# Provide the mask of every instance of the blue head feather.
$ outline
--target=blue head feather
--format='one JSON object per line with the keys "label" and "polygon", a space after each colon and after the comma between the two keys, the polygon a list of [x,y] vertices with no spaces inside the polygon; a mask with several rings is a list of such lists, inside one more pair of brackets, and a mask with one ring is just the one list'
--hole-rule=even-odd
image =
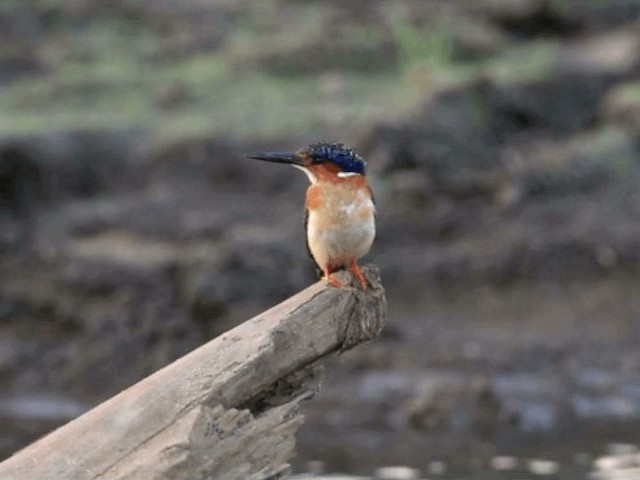
{"label": "blue head feather", "polygon": [[366,161],[352,150],[341,143],[332,143],[320,142],[309,146],[305,150],[314,163],[331,162],[338,165],[342,172],[347,172],[365,175]]}

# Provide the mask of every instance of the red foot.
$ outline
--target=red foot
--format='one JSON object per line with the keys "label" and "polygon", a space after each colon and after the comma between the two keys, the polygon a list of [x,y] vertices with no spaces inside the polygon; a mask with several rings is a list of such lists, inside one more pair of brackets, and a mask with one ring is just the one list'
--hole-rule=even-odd
{"label": "red foot", "polygon": [[344,284],[332,274],[329,274],[325,276],[325,278],[328,284],[334,287],[339,288],[343,288]]}
{"label": "red foot", "polygon": [[332,265],[327,265],[323,270],[324,278],[327,282],[330,285],[337,288],[343,288],[344,286],[340,280],[338,279],[333,275],[334,269]]}
{"label": "red foot", "polygon": [[356,262],[354,262],[348,265],[348,270],[356,279],[362,287],[365,292],[368,287],[368,281],[365,276]]}

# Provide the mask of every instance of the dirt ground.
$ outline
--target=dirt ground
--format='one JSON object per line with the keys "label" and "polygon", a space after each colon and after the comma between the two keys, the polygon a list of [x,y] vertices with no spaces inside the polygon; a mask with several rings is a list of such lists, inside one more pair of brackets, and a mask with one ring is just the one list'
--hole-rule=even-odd
{"label": "dirt ground", "polygon": [[640,444],[640,59],[640,4],[635,1],[560,1],[396,2],[396,9],[383,2],[263,2],[113,2],[109,7],[88,1],[8,2],[0,10],[0,141],[0,459],[229,328],[298,291],[316,279],[304,244],[302,201],[307,178],[292,169],[253,163],[243,155],[252,151],[294,149],[324,137],[346,141],[368,160],[368,175],[376,195],[378,235],[366,261],[379,265],[388,294],[389,316],[382,338],[345,354],[329,365],[321,392],[308,405],[294,470],[369,474],[384,465],[407,465],[432,478],[539,478],[578,479],[597,469],[594,458],[631,452]]}

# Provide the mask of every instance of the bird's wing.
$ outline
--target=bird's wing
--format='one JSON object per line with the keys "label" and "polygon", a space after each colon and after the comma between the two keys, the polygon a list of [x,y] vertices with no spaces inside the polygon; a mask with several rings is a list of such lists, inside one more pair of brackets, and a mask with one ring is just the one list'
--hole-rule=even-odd
{"label": "bird's wing", "polygon": [[309,246],[308,233],[308,229],[309,209],[305,208],[304,227],[305,237],[305,241],[308,254],[314,263],[316,271],[317,276],[320,278],[322,275],[322,268],[318,264],[313,256]]}

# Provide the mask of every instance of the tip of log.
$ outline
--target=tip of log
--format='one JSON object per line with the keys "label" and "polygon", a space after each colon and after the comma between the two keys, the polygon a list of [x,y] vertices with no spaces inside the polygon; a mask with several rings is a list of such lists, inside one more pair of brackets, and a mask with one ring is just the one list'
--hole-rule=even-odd
{"label": "tip of log", "polygon": [[[381,282],[379,269],[373,265],[369,265],[362,269],[370,285],[366,292],[362,288],[348,272],[339,272],[338,277],[352,289],[353,299],[352,309],[348,312],[348,317],[345,321],[340,350],[345,351],[361,343],[378,337],[382,330],[386,316],[386,310],[387,306],[385,292]],[[327,285],[326,288],[334,288]]]}
{"label": "tip of log", "polygon": [[317,388],[318,372],[315,366],[319,360],[333,352],[345,350],[379,335],[386,315],[386,300],[377,267],[367,266],[363,270],[371,286],[365,291],[345,271],[337,274],[348,287],[334,288],[320,281],[283,302],[214,339],[0,463],[0,477],[4,480],[48,480],[52,478],[71,480],[186,480],[213,478],[262,480],[279,476],[287,470],[287,462],[294,454],[294,434],[303,421],[297,409],[300,402],[311,397]]}

